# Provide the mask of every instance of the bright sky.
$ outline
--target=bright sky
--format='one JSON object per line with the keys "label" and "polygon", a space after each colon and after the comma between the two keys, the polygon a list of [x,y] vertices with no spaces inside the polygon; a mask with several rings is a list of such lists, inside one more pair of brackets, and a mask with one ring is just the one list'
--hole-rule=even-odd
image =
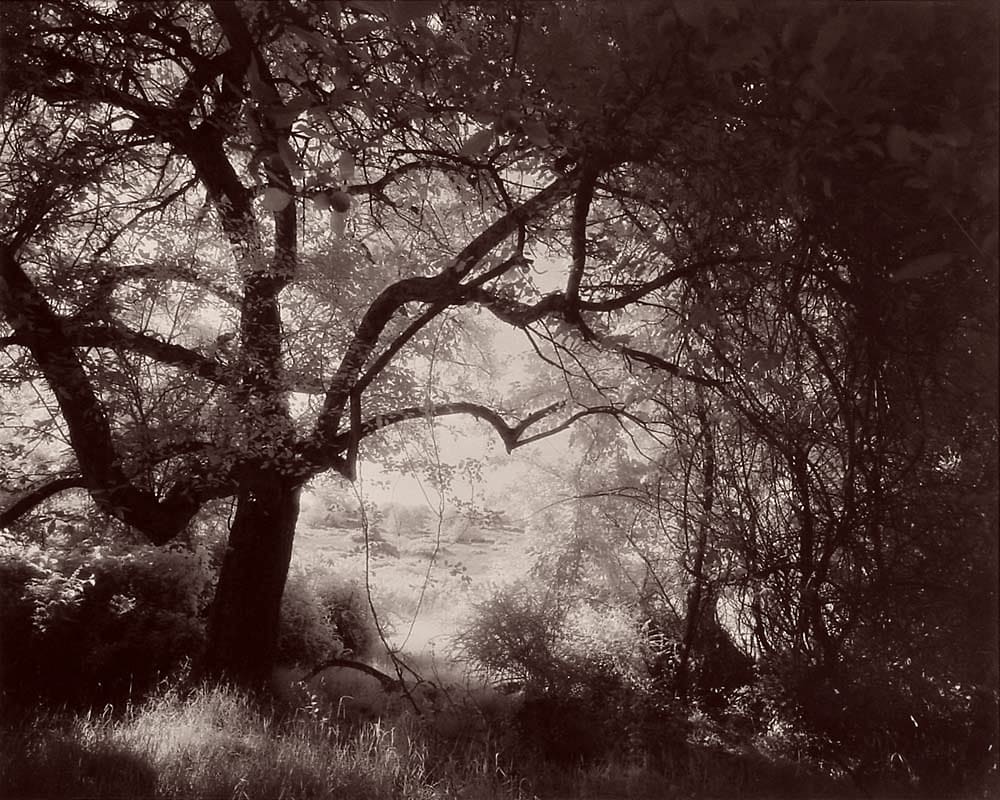
{"label": "bright sky", "polygon": [[[448,464],[457,464],[466,459],[482,459],[490,455],[490,466],[483,470],[482,481],[457,480],[451,490],[467,501],[471,496],[480,499],[490,495],[502,494],[505,486],[524,481],[532,469],[528,462],[559,464],[564,462],[569,450],[570,433],[563,433],[506,456],[497,435],[487,424],[468,419],[450,418],[438,427],[437,440],[441,462]],[[365,495],[379,503],[397,503],[407,505],[426,505],[437,508],[438,493],[417,476],[386,470],[376,462],[362,462],[362,473]],[[528,376],[523,363],[534,357],[534,352],[523,332],[486,316],[483,321],[493,332],[492,343],[498,355],[505,356],[505,372],[500,379],[501,384],[508,384],[516,380],[527,381]],[[536,260],[532,274],[539,291],[544,294],[560,289],[565,283],[568,260],[547,256]],[[523,411],[529,413],[536,409],[532,407]]]}
{"label": "bright sky", "polygon": [[[449,422],[448,426],[439,426],[437,439],[442,464],[456,465],[466,459],[481,460],[483,464],[481,480],[474,480],[462,471],[458,473],[450,488],[451,492],[463,500],[484,504],[496,510],[504,510],[516,518],[522,512],[529,514],[550,500],[535,493],[538,502],[531,508],[509,507],[505,500],[510,499],[510,506],[523,506],[523,495],[515,500],[512,495],[533,480],[533,474],[548,467],[554,469],[565,463],[569,454],[570,432],[561,433],[508,455],[492,430],[485,424],[466,419]],[[362,461],[361,478],[364,495],[379,504],[391,503],[425,506],[437,511],[440,495],[422,476],[387,470],[376,462]]]}

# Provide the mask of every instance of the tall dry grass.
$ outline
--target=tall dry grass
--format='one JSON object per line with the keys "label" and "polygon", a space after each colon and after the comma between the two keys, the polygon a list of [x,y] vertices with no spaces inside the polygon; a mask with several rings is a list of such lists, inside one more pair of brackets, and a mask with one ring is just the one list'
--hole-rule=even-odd
{"label": "tall dry grass", "polygon": [[758,798],[848,797],[856,794],[847,783],[799,764],[768,757],[763,750],[727,751],[691,741],[677,743],[655,765],[639,757],[608,756],[585,763],[548,760],[522,733],[503,697],[482,687],[469,689],[421,717],[385,705],[374,715],[349,708],[341,693],[360,689],[342,678],[324,699],[315,691],[310,702],[265,706],[226,686],[204,686],[184,692],[170,687],[142,705],[101,713],[44,712],[0,726],[0,798],[51,798],[227,800],[526,800],[537,798],[661,800],[695,797]]}
{"label": "tall dry grass", "polygon": [[526,796],[496,765],[496,758],[478,745],[462,748],[451,742],[442,748],[417,720],[402,718],[394,726],[378,721],[343,727],[308,714],[288,714],[262,708],[243,694],[225,687],[203,687],[185,696],[171,689],[147,703],[120,714],[43,713],[0,728],[0,796],[7,798],[147,798],[299,800],[434,800],[447,798],[514,798]]}

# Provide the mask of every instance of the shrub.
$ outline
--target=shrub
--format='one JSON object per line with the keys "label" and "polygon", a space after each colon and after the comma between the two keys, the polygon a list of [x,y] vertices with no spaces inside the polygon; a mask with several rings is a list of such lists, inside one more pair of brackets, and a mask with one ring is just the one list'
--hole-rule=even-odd
{"label": "shrub", "polygon": [[188,659],[197,657],[204,643],[206,610],[215,577],[205,552],[176,550],[148,546],[120,547],[84,545],[63,551],[43,551],[33,546],[13,546],[0,551],[0,630],[4,653],[4,668],[0,686],[7,703],[46,701],[71,703],[103,703],[142,696],[164,675]]}
{"label": "shrub", "polygon": [[493,592],[489,598],[476,605],[472,621],[456,638],[458,653],[486,673],[497,678],[535,683],[543,687],[555,686],[563,682],[562,667],[557,652],[564,614],[553,599],[526,582],[520,582]]}
{"label": "shrub", "polygon": [[346,650],[351,652],[354,658],[370,659],[380,651],[381,643],[378,629],[369,605],[366,589],[362,582],[356,579],[345,579],[330,573],[317,573],[314,579],[315,591],[327,618]]}
{"label": "shrub", "polygon": [[628,608],[558,600],[532,582],[520,582],[496,591],[487,599],[476,606],[473,621],[457,638],[459,652],[485,672],[500,678],[521,680],[552,691],[560,687],[595,687],[605,684],[635,683],[644,681],[646,668],[641,659],[645,646],[640,628]]}
{"label": "shrub", "polygon": [[813,757],[833,752],[851,766],[854,777],[873,792],[896,786],[916,788],[930,797],[964,795],[996,778],[996,694],[988,689],[964,685],[945,675],[934,675],[920,666],[896,660],[851,659],[849,653],[835,671],[774,659],[765,666],[761,688],[767,704],[785,718],[798,720],[796,727],[812,744],[807,750]]}
{"label": "shrub", "polygon": [[[141,699],[163,677],[189,661],[196,661],[204,648],[208,613],[220,561],[214,545],[190,549],[117,544],[96,545],[84,540],[63,548],[10,544],[0,547],[0,695],[8,706],[44,703],[79,705],[99,704]],[[314,664],[349,649],[358,658],[369,658],[378,648],[379,639],[362,585],[318,572],[291,574],[283,600],[279,659],[286,664]]]}
{"label": "shrub", "polygon": [[357,581],[344,579],[324,571],[299,571],[290,574],[282,602],[278,662],[285,665],[312,665],[343,654],[358,659],[369,659],[378,651],[380,642],[377,629],[369,607],[364,587]]}
{"label": "shrub", "polygon": [[337,655],[344,649],[336,630],[331,623],[307,575],[299,570],[289,575],[282,598],[277,660],[279,664],[287,665],[304,664],[314,664]]}
{"label": "shrub", "polygon": [[657,698],[642,656],[648,650],[643,631],[627,608],[556,600],[535,584],[524,582],[499,590],[478,606],[474,620],[458,638],[458,652],[494,678],[523,681],[526,695],[513,724],[522,745],[558,762],[612,755],[627,756],[630,749],[662,734],[667,729],[653,724],[653,716],[671,718],[670,733],[677,727],[667,706]]}

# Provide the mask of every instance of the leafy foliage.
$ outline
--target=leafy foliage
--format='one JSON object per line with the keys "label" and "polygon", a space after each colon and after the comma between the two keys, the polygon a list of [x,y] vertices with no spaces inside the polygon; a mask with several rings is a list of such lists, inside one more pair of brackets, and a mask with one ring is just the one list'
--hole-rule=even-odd
{"label": "leafy foliage", "polygon": [[370,609],[364,585],[356,579],[344,580],[324,570],[293,572],[287,585],[282,600],[281,633],[278,652],[278,664],[314,666],[332,657],[343,657],[364,661],[373,657],[382,647],[378,631]]}
{"label": "leafy foliage", "polygon": [[[0,632],[5,643],[1,690],[7,705],[70,703],[86,705],[140,700],[164,678],[197,661],[205,645],[207,621],[219,564],[212,548],[179,549],[83,543],[67,547],[6,544],[0,554]],[[361,584],[324,572],[294,573],[281,603],[280,663],[312,665],[341,654],[362,660],[372,657],[382,646]]]}
{"label": "leafy foliage", "polygon": [[205,641],[205,614],[214,578],[206,551],[165,550],[147,546],[139,548],[86,546],[62,551],[5,547],[0,565],[4,595],[2,614],[4,648],[3,695],[11,705],[36,701],[82,703],[111,702],[144,696],[158,681],[198,655]]}

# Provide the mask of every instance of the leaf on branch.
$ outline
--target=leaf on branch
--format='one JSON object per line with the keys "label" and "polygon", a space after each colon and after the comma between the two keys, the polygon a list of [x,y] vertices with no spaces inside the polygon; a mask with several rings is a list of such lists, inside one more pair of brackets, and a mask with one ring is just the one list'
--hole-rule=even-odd
{"label": "leaf on branch", "polygon": [[488,128],[478,132],[472,136],[465,142],[460,150],[460,154],[464,156],[472,157],[481,155],[489,149],[495,139],[495,135],[493,131]]}
{"label": "leaf on branch", "polygon": [[390,4],[387,0],[349,0],[345,5],[355,11],[363,13],[379,15],[385,15]]}
{"label": "leaf on branch", "polygon": [[269,101],[276,96],[273,87],[262,77],[259,65],[255,59],[251,58],[247,70],[247,77],[252,96],[259,100]]}
{"label": "leaf on branch", "polygon": [[468,109],[467,107],[466,111],[473,120],[481,125],[491,127],[495,124],[499,117],[498,113],[492,109],[482,110]]}
{"label": "leaf on branch", "polygon": [[298,120],[301,115],[312,107],[313,103],[312,99],[303,93],[282,104],[278,104],[268,110],[268,116],[277,128],[289,127]]}
{"label": "leaf on branch", "polygon": [[346,214],[349,210],[352,204],[351,196],[347,193],[339,190],[335,190],[326,194],[327,199],[331,208],[337,213]]}
{"label": "leaf on branch", "polygon": [[927,276],[939,271],[949,265],[954,260],[955,254],[951,252],[941,252],[923,256],[910,260],[894,273],[891,278],[894,283]]}
{"label": "leaf on branch", "polygon": [[718,325],[721,319],[717,311],[711,306],[699,303],[691,306],[687,316],[687,325],[693,328],[703,324],[712,325]]}
{"label": "leaf on branch", "polygon": [[303,172],[298,162],[297,157],[289,142],[283,138],[278,140],[278,152],[290,175],[300,180],[304,173]]}
{"label": "leaf on branch", "polygon": [[[350,25],[344,30],[343,35],[344,40],[350,42],[358,42],[363,40],[384,24],[382,20],[368,19],[363,19]],[[384,13],[383,10],[377,13]]]}
{"label": "leaf on branch", "polygon": [[283,210],[291,200],[291,195],[287,192],[279,188],[274,187],[270,187],[265,190],[263,197],[263,205],[267,210],[275,212]]}
{"label": "leaf on branch", "polygon": [[396,25],[402,25],[414,19],[425,18],[439,10],[439,3],[420,0],[397,0],[389,5],[389,13],[392,20]]}
{"label": "leaf on branch", "polygon": [[527,120],[523,126],[523,131],[529,142],[538,147],[544,147],[548,145],[550,141],[548,130],[545,124],[539,120]]}

